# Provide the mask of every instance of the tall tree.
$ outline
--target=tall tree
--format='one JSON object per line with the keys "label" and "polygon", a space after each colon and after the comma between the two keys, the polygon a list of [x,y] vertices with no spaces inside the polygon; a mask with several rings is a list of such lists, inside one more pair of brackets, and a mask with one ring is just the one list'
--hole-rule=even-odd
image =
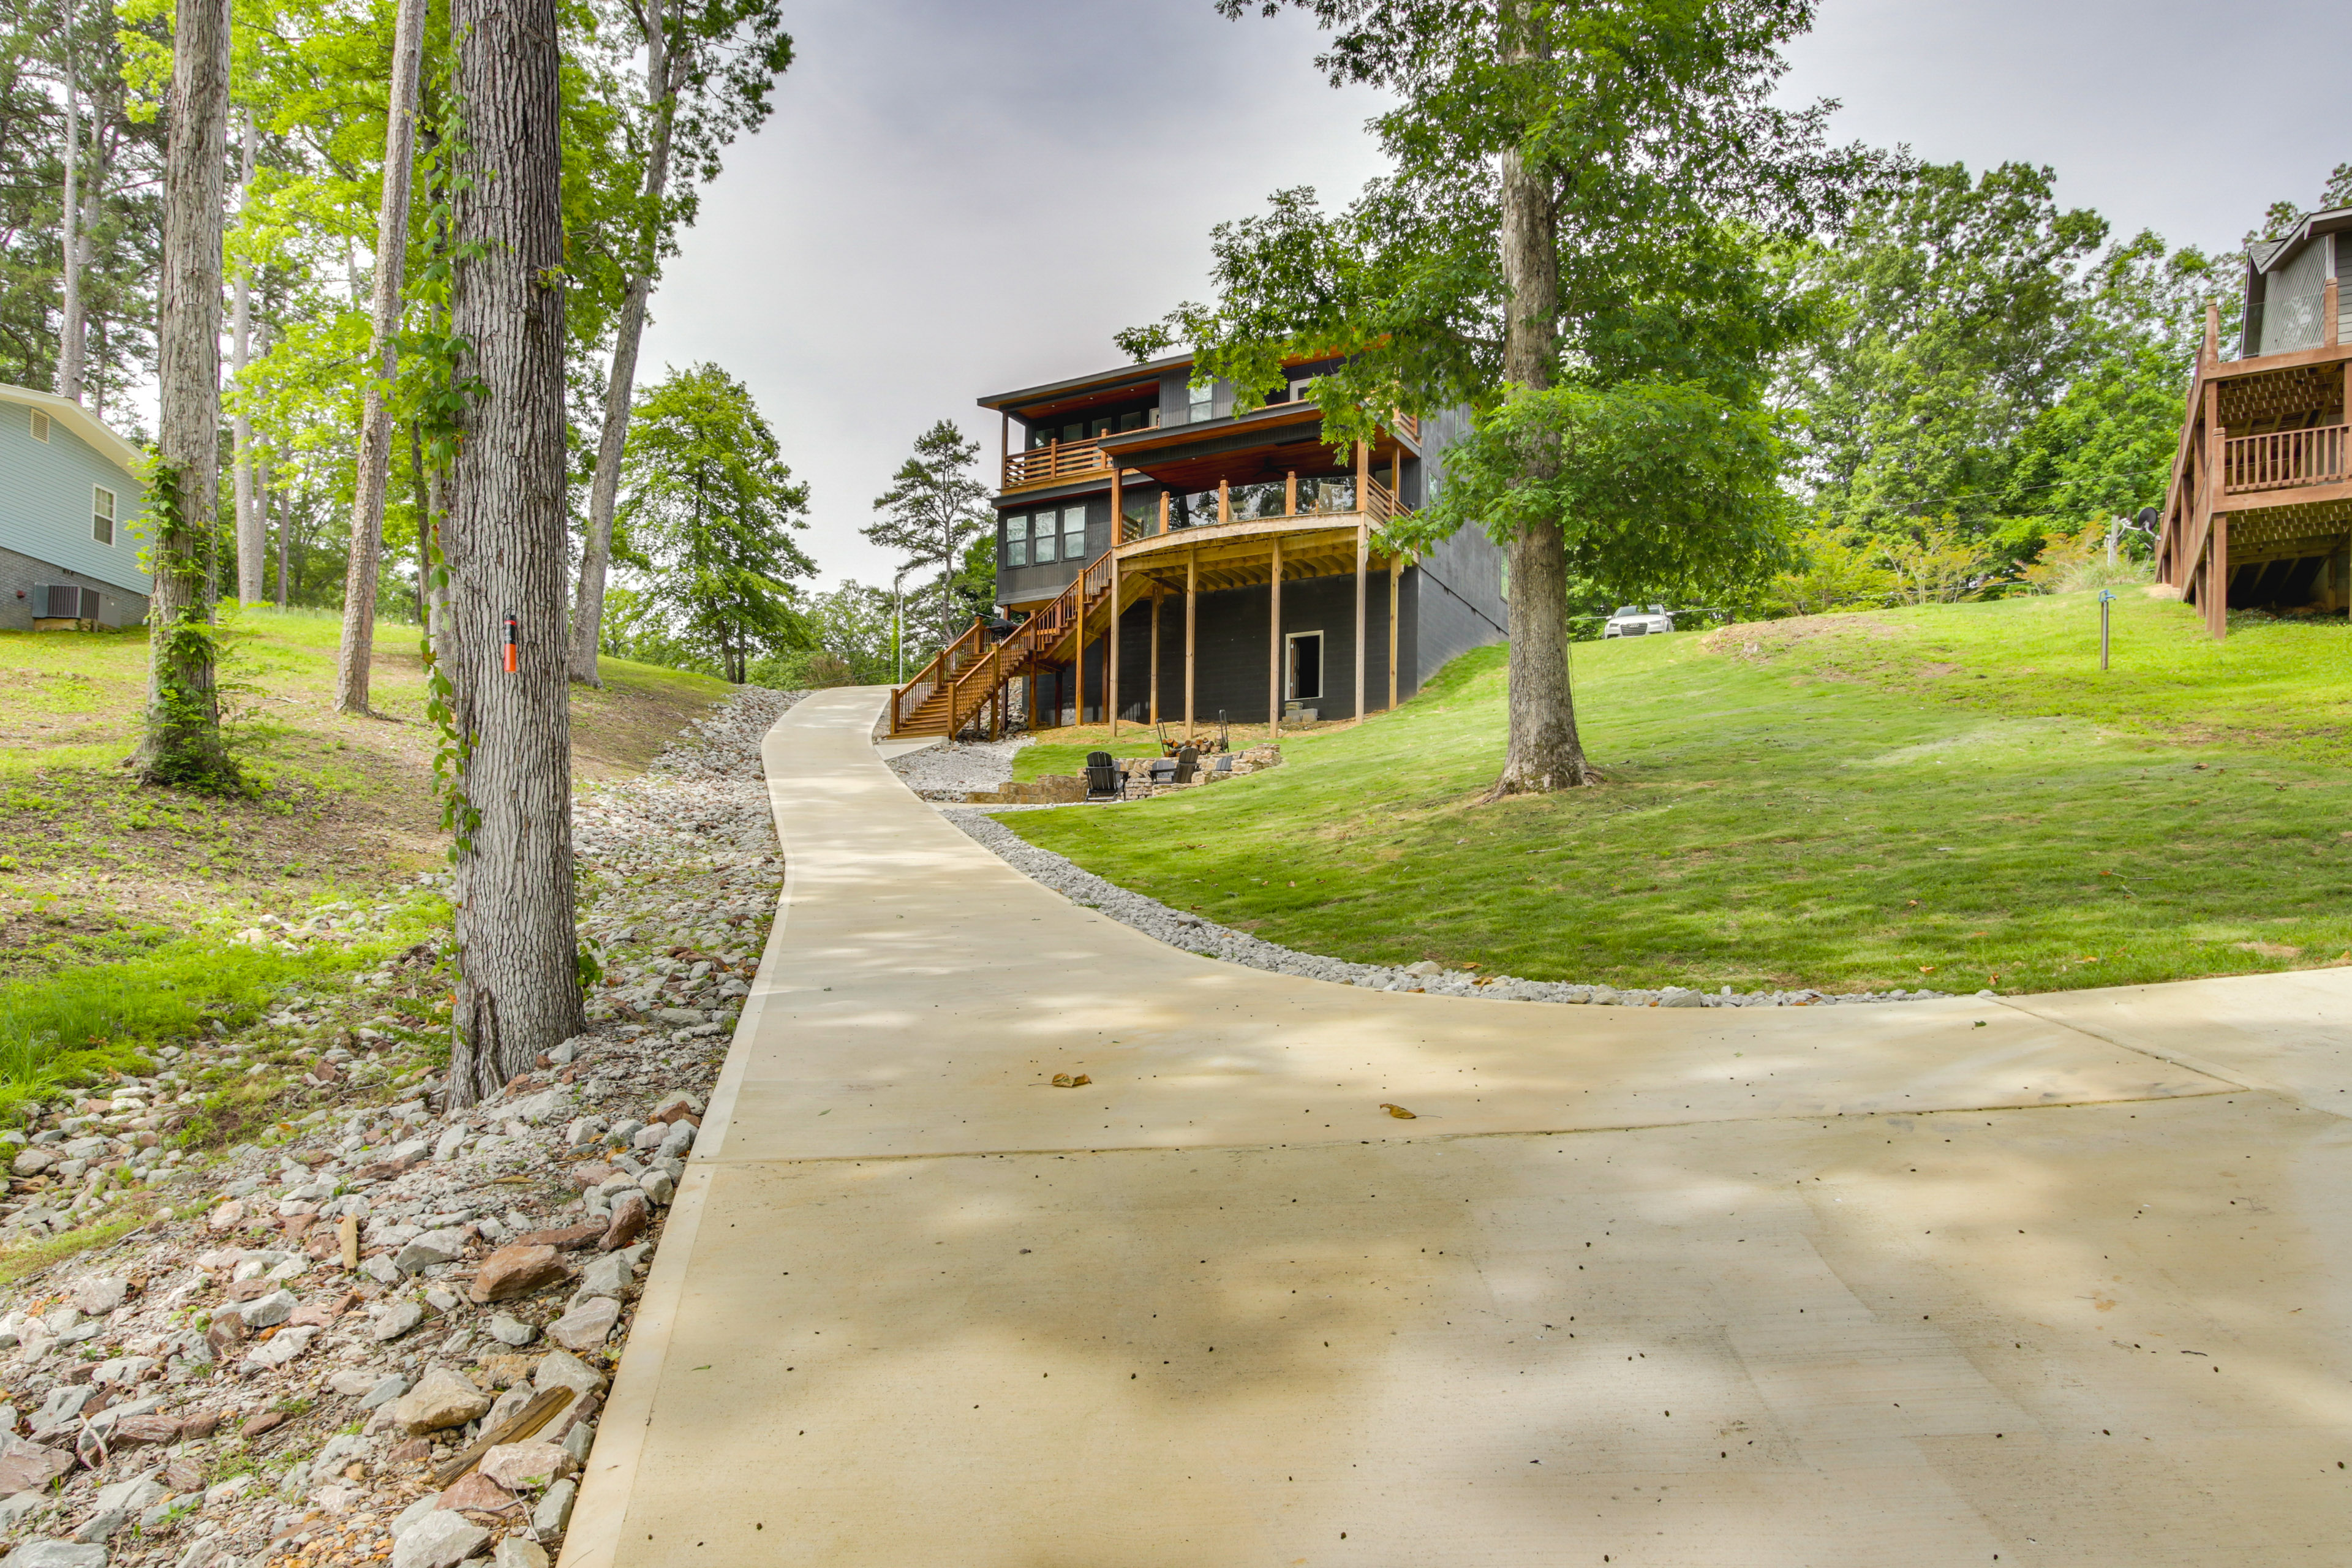
{"label": "tall tree", "polygon": [[[572,627],[572,678],[595,686],[604,596],[611,557],[613,528],[642,331],[662,258],[675,249],[675,232],[692,222],[698,198],[694,184],[716,179],[721,149],[739,133],[753,132],[767,116],[772,82],[793,61],[793,41],[782,29],[780,0],[623,0],[645,48],[645,110],[640,132],[644,170],[637,215],[625,262],[625,295],[615,326]],[[684,164],[689,182],[681,194],[671,190],[673,163]]]}
{"label": "tall tree", "polygon": [[76,55],[75,0],[65,0],[61,9],[61,37],[65,82],[65,126],[60,225],[61,314],[56,384],[57,393],[79,404],[82,393],[85,329],[80,287],[82,263],[79,201],[80,109],[79,61]]}
{"label": "tall tree", "polygon": [[[1585,487],[1554,482],[1580,466],[1565,444],[1643,427],[1697,431],[1693,420],[1658,417],[1659,388],[1688,382],[1705,395],[1736,399],[1786,321],[1747,335],[1729,301],[1753,293],[1736,258],[1727,281],[1720,237],[1737,224],[1755,237],[1806,232],[1852,174],[1853,162],[1820,153],[1824,107],[1790,112],[1772,104],[1781,44],[1811,26],[1811,0],[1218,0],[1227,16],[1297,5],[1334,35],[1319,63],[1335,84],[1373,84],[1401,100],[1374,123],[1395,168],[1335,224],[1294,192],[1266,218],[1219,230],[1219,308],[1180,310],[1171,324],[1202,351],[1199,372],[1233,378],[1247,404],[1278,383],[1285,360],[1346,353],[1347,363],[1315,388],[1329,432],[1342,440],[1369,437],[1391,407],[1423,415],[1466,404],[1492,426],[1489,454],[1518,496],[1491,514],[1509,559],[1509,734],[1496,795],[1555,789],[1590,781],[1570,693],[1566,652],[1569,536],[1578,521],[1559,510]],[[1121,335],[1139,353],[1171,340],[1166,328]],[[1432,511],[1441,526],[1459,526],[1462,512]]]}
{"label": "tall tree", "polygon": [[138,759],[142,777],[152,783],[220,789],[237,780],[220,731],[207,581],[216,546],[224,172],[228,100],[229,0],[177,0],[164,196],[163,267],[159,316],[160,440],[151,513],[156,520],[151,608],[151,684],[146,729]]}
{"label": "tall tree", "polygon": [[[242,395],[234,405],[231,449],[234,470],[235,532],[237,576],[236,598],[241,602],[259,601],[265,544],[256,535],[255,468],[250,412]],[[241,263],[233,268],[231,307],[232,382],[242,392],[250,363],[252,342],[252,292],[250,268]],[[239,129],[238,213],[241,221],[249,204],[256,168],[255,128],[249,109],[241,118]]]}
{"label": "tall tree", "polygon": [[388,401],[398,370],[397,335],[402,319],[404,273],[409,239],[409,210],[426,0],[399,0],[391,68],[383,170],[371,294],[369,369],[373,373],[363,393],[338,665],[336,704],[341,712],[369,712],[370,678],[393,425]]}
{"label": "tall tree", "polygon": [[452,335],[465,345],[457,382],[470,390],[457,416],[452,507],[441,541],[452,587],[438,664],[451,684],[456,768],[457,989],[449,1084],[452,1104],[474,1104],[584,1025],[573,916],[565,616],[568,541],[564,520],[563,312],[557,0],[452,0],[451,21],[457,55],[457,96],[466,110],[457,158]]}
{"label": "tall tree", "polygon": [[882,519],[860,530],[866,539],[899,553],[903,575],[938,570],[936,609],[941,639],[951,642],[957,634],[958,600],[954,589],[963,546],[993,521],[986,487],[973,474],[982,449],[950,420],[941,419],[916,440],[912,452],[894,475],[890,488],[872,504]]}
{"label": "tall tree", "polygon": [[809,645],[809,630],[793,606],[789,579],[814,575],[815,567],[791,535],[806,525],[808,487],[793,479],[775,437],[746,389],[714,363],[673,373],[639,398],[631,428],[620,520],[629,559],[646,569],[647,600],[664,611],[688,647],[716,658],[729,681],[743,683],[751,658]]}

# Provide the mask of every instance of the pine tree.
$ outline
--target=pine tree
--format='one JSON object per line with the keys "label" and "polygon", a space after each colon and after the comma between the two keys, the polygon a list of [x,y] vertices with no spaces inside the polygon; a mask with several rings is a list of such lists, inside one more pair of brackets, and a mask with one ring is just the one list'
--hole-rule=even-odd
{"label": "pine tree", "polygon": [[962,546],[994,521],[987,487],[972,475],[981,447],[944,418],[918,438],[911,454],[894,475],[891,487],[873,503],[883,519],[860,530],[866,539],[899,553],[906,575],[937,570],[936,606],[942,646],[957,636],[958,599],[954,590]]}

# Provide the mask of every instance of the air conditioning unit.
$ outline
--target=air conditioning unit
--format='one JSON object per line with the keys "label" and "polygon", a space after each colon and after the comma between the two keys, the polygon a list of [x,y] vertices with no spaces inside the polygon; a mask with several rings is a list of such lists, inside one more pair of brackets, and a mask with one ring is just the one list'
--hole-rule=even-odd
{"label": "air conditioning unit", "polygon": [[41,618],[88,620],[95,622],[100,615],[100,595],[98,590],[69,584],[39,584],[35,589],[36,616]]}

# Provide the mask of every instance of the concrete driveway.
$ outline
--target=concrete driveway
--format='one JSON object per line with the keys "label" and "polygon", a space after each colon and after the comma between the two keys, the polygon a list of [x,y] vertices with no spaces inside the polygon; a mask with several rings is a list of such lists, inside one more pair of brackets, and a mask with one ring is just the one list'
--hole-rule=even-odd
{"label": "concrete driveway", "polygon": [[769,738],[768,773],[790,868],[783,907],[646,1292],[562,1558],[565,1568],[820,1563],[835,1568],[1433,1568],[1436,1565],[2272,1564],[2352,1561],[2352,971],[2024,998],[1771,1011],[1585,1008],[1374,993],[1242,969],[1167,948],[1016,875],[902,787],[869,742],[879,694],[846,689],[806,699]]}

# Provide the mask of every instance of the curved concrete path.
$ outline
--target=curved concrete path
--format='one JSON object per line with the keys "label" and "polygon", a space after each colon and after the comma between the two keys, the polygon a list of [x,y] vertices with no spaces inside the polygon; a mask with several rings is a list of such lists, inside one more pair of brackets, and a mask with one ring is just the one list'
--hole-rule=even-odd
{"label": "curved concrete path", "polygon": [[1942,1565],[2338,1563],[2352,1555],[2352,971],[1907,1006],[1760,1011],[1584,1008],[1373,993],[1243,969],[1167,948],[1018,876],[902,787],[869,742],[878,693],[843,689],[806,699],[770,735],[765,755],[789,868],[782,910],[643,1301],[562,1559],[565,1568],[782,1564],[855,1568],[1430,1568],[1436,1564]]}

